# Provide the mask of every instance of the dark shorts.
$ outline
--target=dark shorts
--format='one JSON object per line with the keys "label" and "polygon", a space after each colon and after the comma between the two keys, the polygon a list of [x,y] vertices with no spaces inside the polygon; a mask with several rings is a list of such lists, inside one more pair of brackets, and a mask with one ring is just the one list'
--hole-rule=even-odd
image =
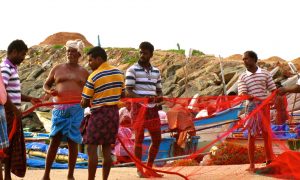
{"label": "dark shorts", "polygon": [[143,129],[147,128],[149,130],[156,130],[160,129],[160,120],[158,112],[160,110],[158,106],[152,107],[154,108],[145,107],[138,103],[134,103],[132,104],[131,115],[133,123],[133,128],[138,129]]}
{"label": "dark shorts", "polygon": [[107,144],[113,144],[115,143],[119,125],[119,117],[118,108],[117,104],[112,106],[105,106],[94,109],[91,114],[89,118],[84,120],[86,124],[86,128],[83,134],[83,143],[86,144],[98,145]]}

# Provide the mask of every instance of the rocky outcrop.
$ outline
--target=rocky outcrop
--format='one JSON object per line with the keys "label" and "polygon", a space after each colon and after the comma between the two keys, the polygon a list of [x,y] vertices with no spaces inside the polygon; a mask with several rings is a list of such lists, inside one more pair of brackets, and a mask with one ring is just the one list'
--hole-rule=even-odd
{"label": "rocky outcrop", "polygon": [[68,40],[74,40],[79,39],[83,41],[86,47],[92,47],[93,45],[89,42],[86,39],[83,35],[79,33],[65,32],[60,32],[53,34],[48,37],[42,42],[38,45],[65,45]]}
{"label": "rocky outcrop", "polygon": [[[222,79],[219,60],[215,57],[210,55],[196,55],[187,60],[181,52],[176,50],[168,51],[164,51],[156,50],[151,63],[160,69],[162,74],[163,90],[164,95],[170,97],[191,97],[198,92],[202,96],[213,96],[221,94],[223,91]],[[20,79],[22,84],[22,93],[36,97],[42,97],[44,94],[42,87],[52,67],[61,63],[66,62],[66,49],[62,47],[58,48],[53,45],[60,42],[51,40],[50,36],[45,42],[51,42],[52,45],[45,45],[34,46],[30,48],[24,61],[19,68]],[[127,68],[138,60],[139,53],[137,49],[129,48],[106,48],[110,63],[116,66],[121,70],[125,72]],[[241,55],[234,55],[227,58],[222,61],[226,86],[227,90],[233,85],[239,75],[244,69],[243,61],[241,59]],[[277,81],[281,81],[291,76],[287,63],[281,61],[277,62],[269,61],[259,61],[258,65],[270,71],[279,65],[279,70],[273,78]],[[35,127],[28,127],[30,123],[29,118],[33,119],[33,125],[37,118],[44,119],[43,123],[46,124],[49,120],[50,108],[39,108],[37,113],[26,118],[23,122],[30,130],[41,130],[41,124],[36,124]],[[85,54],[79,63],[88,69],[88,62]],[[4,57],[6,52],[0,50],[0,57]],[[26,109],[31,105],[27,105],[22,108]],[[62,44],[66,43],[61,41]]]}

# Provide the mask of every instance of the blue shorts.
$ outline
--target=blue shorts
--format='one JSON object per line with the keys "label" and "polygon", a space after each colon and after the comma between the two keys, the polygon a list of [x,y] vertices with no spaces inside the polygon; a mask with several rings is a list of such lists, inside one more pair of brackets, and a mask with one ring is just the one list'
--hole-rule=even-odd
{"label": "blue shorts", "polygon": [[80,126],[81,122],[83,119],[84,115],[84,111],[79,104],[77,104],[72,106],[65,109],[58,109],[54,108],[52,112],[52,125],[50,135],[50,137],[52,137],[59,133],[60,133],[64,136],[63,137],[62,141],[67,141],[67,139],[69,139],[79,144],[81,144],[82,140],[82,137],[80,131]]}
{"label": "blue shorts", "polygon": [[7,131],[7,124],[5,116],[5,112],[4,107],[3,105],[0,105],[0,149],[3,149],[8,147],[9,145],[9,143]]}

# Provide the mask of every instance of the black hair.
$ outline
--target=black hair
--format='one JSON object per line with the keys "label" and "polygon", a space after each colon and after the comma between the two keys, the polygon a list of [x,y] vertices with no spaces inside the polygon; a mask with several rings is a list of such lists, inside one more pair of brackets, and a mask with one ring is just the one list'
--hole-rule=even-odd
{"label": "black hair", "polygon": [[231,91],[231,93],[230,91],[228,95],[237,95],[237,93],[233,91]]}
{"label": "black hair", "polygon": [[279,81],[275,83],[276,87],[278,88],[283,87],[280,81]]}
{"label": "black hair", "polygon": [[152,54],[154,50],[154,46],[149,42],[145,42],[147,41],[143,42],[139,45],[139,46],[140,49],[144,49],[149,50]]}
{"label": "black hair", "polygon": [[258,58],[257,54],[253,51],[247,51],[243,54],[247,54],[249,57],[254,59],[256,63],[258,59]]}
{"label": "black hair", "polygon": [[107,55],[104,49],[98,46],[96,46],[92,48],[88,51],[87,55],[90,55],[94,58],[101,57],[102,60],[106,61],[107,59]]}
{"label": "black hair", "polygon": [[21,40],[17,39],[17,40],[12,41],[9,45],[7,49],[7,54],[13,53],[11,52],[14,50],[16,50],[18,52],[24,51],[28,51],[28,47],[27,46],[24,42],[25,41]]}

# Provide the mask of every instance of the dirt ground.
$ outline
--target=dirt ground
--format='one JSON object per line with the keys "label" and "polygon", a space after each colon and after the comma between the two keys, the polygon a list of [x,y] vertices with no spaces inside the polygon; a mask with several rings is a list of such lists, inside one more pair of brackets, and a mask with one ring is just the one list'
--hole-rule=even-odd
{"label": "dirt ground", "polygon": [[[275,179],[275,178],[259,175],[245,171],[248,165],[228,165],[224,166],[196,166],[182,167],[172,168],[172,171],[176,171],[185,175],[190,175],[187,179],[194,180],[199,180],[197,179],[206,180],[222,180],[226,179],[235,180],[246,179],[244,180],[253,179],[258,180],[271,179]],[[109,178],[111,180],[136,180],[141,179],[136,176],[136,168],[112,168]],[[43,170],[28,170],[26,176],[22,179],[29,180],[40,180],[43,174]],[[51,170],[51,180],[61,180],[66,179],[67,174],[67,170]],[[87,179],[87,169],[75,169],[75,178],[78,180],[83,180]],[[171,180],[184,179],[174,175],[164,174],[164,178],[158,178],[162,180],[168,179]],[[96,179],[101,179],[101,173],[102,175],[101,169],[98,169],[96,175]],[[23,178],[18,178],[14,176],[12,178],[18,180]],[[168,170],[165,167],[164,170]]]}

